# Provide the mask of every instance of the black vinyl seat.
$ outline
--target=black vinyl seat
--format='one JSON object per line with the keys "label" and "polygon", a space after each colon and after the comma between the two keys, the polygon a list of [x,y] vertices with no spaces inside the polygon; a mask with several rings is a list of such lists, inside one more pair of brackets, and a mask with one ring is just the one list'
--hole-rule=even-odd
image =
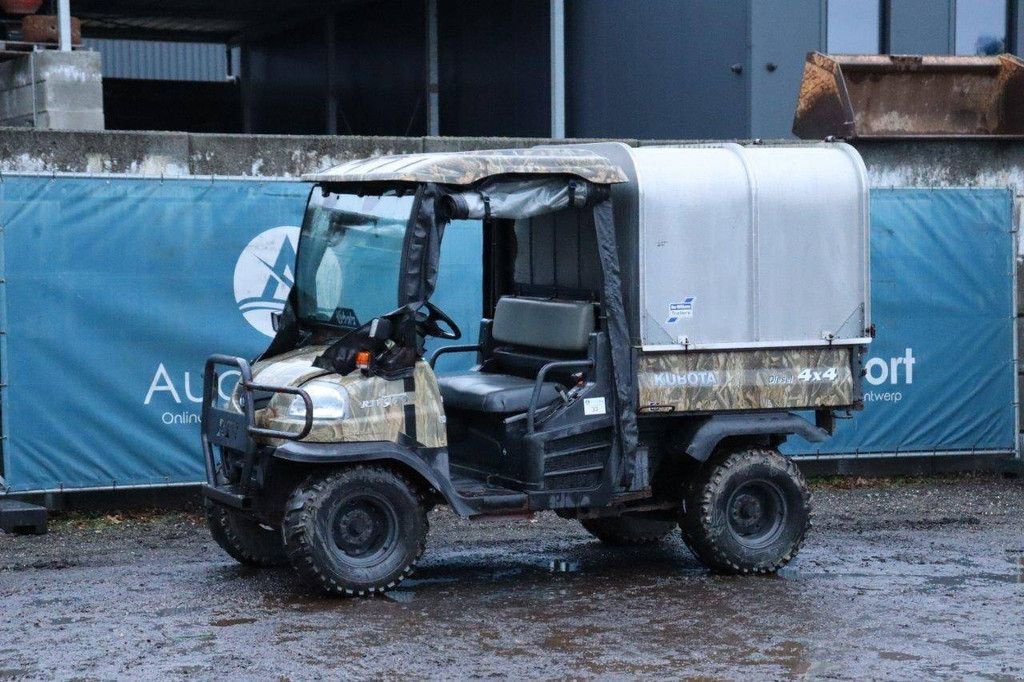
{"label": "black vinyl seat", "polygon": [[[499,374],[470,371],[439,377],[440,388],[445,406],[449,408],[496,413],[517,413],[524,412],[528,409],[534,386],[534,381],[513,375]],[[559,383],[551,382],[543,382],[538,404],[545,405],[558,398]]]}
{"label": "black vinyl seat", "polygon": [[[496,306],[491,335],[496,343],[509,345],[496,350],[484,365],[489,371],[476,370],[438,376],[438,384],[446,408],[507,414],[524,412],[528,409],[534,388],[536,374],[553,350],[563,360],[566,353],[579,354],[586,351],[595,323],[593,304],[588,303],[509,297],[502,297]],[[544,406],[558,399],[561,385],[554,381],[544,381],[539,395],[538,406]]]}

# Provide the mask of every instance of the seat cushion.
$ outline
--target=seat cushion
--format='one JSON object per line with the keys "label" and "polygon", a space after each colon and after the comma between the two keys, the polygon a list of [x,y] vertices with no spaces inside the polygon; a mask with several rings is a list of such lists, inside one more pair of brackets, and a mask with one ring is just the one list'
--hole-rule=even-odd
{"label": "seat cushion", "polygon": [[[438,383],[445,407],[450,408],[497,413],[521,413],[528,409],[534,386],[534,381],[516,376],[471,371],[439,376]],[[543,406],[559,398],[559,384],[552,382],[544,382],[537,406]]]}
{"label": "seat cushion", "polygon": [[509,297],[500,298],[495,309],[492,325],[492,338],[496,341],[524,347],[531,347],[556,351],[579,352],[586,350],[590,334],[595,331],[594,305],[590,303]]}

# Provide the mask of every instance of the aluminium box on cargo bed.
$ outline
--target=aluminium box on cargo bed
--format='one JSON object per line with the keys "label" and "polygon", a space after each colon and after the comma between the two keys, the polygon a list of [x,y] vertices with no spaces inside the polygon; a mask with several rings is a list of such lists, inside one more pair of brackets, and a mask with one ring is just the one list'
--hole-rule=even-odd
{"label": "aluminium box on cargo bed", "polygon": [[728,143],[685,146],[632,148],[618,143],[588,145],[623,168],[631,182],[612,186],[618,243],[630,333],[636,352],[640,412],[692,412],[753,409],[840,408],[857,405],[861,399],[861,353],[871,338],[868,248],[869,223],[867,174],[859,154],[847,144],[825,143],[744,146]]}

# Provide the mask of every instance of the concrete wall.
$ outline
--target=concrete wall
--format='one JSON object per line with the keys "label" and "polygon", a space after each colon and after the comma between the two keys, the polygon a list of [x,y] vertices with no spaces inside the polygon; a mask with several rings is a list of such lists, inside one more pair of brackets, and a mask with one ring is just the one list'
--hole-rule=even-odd
{"label": "concrete wall", "polygon": [[[581,140],[553,141],[547,138],[316,136],[261,135],[107,131],[81,132],[0,128],[0,171],[118,173],[134,175],[209,175],[295,177],[351,159],[386,154],[467,150],[487,148],[520,147]],[[873,187],[929,186],[934,187],[1009,187],[1024,195],[1024,140],[968,140],[864,141],[855,144],[864,158]],[[699,140],[622,140],[631,145],[691,143]]]}

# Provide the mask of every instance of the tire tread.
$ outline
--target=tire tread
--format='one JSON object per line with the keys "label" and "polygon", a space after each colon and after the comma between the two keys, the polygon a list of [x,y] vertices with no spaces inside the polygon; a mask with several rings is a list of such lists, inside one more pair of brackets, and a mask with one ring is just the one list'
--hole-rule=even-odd
{"label": "tire tread", "polygon": [[[288,561],[280,536],[275,532],[264,529],[253,520],[246,518],[237,518],[238,513],[214,502],[206,502],[206,515],[211,534],[216,543],[230,556],[241,564],[256,567],[277,567],[287,565]],[[249,531],[242,532],[238,525],[239,521],[250,527]]]}
{"label": "tire tread", "polygon": [[[813,496],[803,476],[793,461],[774,450],[763,448],[752,448],[743,450],[723,451],[710,458],[690,482],[685,493],[685,510],[680,521],[682,536],[687,545],[701,561],[715,572],[737,575],[766,574],[774,573],[787,564],[799,552],[813,519]],[[714,506],[715,496],[721,489],[731,470],[749,464],[765,464],[781,467],[787,476],[796,483],[806,505],[807,521],[792,547],[783,555],[769,562],[753,566],[739,564],[734,557],[722,547],[718,540],[721,531],[714,522]]]}
{"label": "tire tread", "polygon": [[308,532],[319,505],[332,488],[355,476],[362,476],[368,479],[390,484],[397,480],[415,496],[421,509],[425,509],[426,503],[422,490],[402,474],[388,467],[361,465],[335,470],[326,475],[314,474],[297,487],[288,500],[282,528],[285,549],[288,559],[302,580],[331,594],[363,597],[377,595],[394,588],[412,573],[425,549],[428,523],[425,512],[423,518],[423,533],[416,539],[417,545],[413,560],[408,563],[398,576],[385,583],[378,583],[365,588],[357,588],[339,583],[336,579],[323,572],[318,566]]}

